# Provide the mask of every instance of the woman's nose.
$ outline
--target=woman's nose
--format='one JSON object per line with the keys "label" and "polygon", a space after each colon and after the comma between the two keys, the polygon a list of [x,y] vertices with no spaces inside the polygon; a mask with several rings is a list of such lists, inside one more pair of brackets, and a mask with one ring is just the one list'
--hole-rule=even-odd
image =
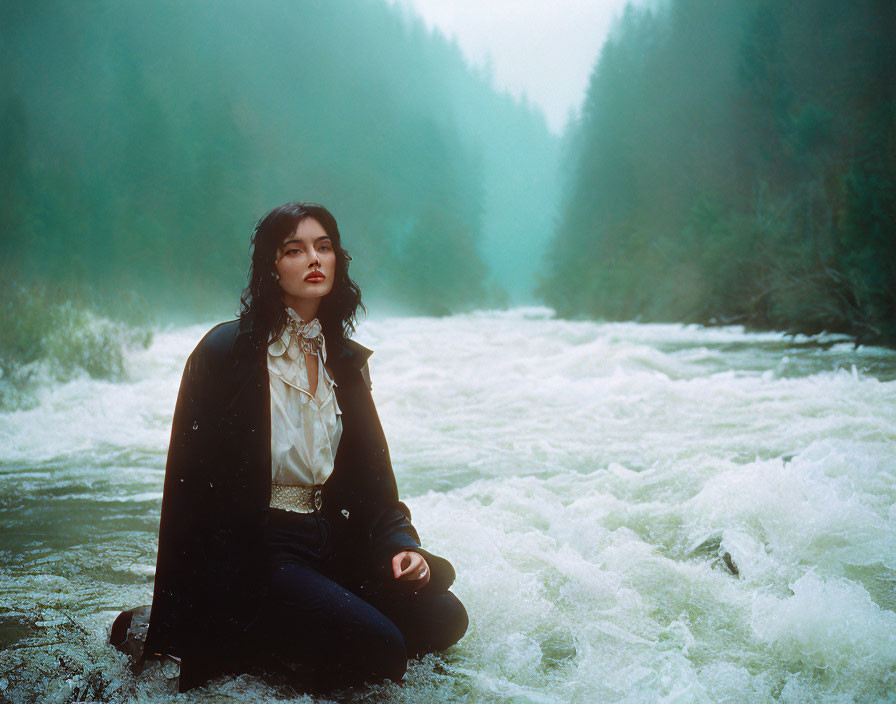
{"label": "woman's nose", "polygon": [[315,265],[319,266],[320,262],[318,254],[316,250],[312,248],[310,253],[309,262],[309,267],[315,266]]}

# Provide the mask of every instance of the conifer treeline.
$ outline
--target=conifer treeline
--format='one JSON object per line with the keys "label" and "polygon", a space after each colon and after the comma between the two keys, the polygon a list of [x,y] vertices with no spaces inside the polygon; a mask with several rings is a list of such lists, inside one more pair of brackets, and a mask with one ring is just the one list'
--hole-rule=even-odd
{"label": "conifer treeline", "polygon": [[542,284],[543,295],[562,314],[628,319],[736,322],[810,333],[826,330],[853,333],[863,340],[896,341],[896,6],[888,0],[814,0],[810,3],[785,3],[762,0],[671,0],[659,10],[628,9],[607,42],[592,75],[582,119],[570,141],[571,184],[555,235],[552,276]]}
{"label": "conifer treeline", "polygon": [[[0,135],[4,157],[0,179],[0,250],[7,273],[44,283],[89,282],[107,292],[136,290],[154,305],[201,310],[233,309],[245,280],[249,234],[256,219],[269,208],[295,198],[321,201],[335,213],[354,261],[351,272],[369,295],[395,299],[415,311],[438,312],[495,302],[497,293],[479,248],[485,203],[483,182],[493,165],[488,148],[473,138],[486,121],[500,121],[523,141],[550,142],[545,125],[532,111],[485,88],[483,78],[470,72],[457,47],[380,0],[267,0],[263,3],[150,2],[124,3],[113,0],[56,3],[6,2],[0,38]],[[456,108],[465,95],[471,104]]]}

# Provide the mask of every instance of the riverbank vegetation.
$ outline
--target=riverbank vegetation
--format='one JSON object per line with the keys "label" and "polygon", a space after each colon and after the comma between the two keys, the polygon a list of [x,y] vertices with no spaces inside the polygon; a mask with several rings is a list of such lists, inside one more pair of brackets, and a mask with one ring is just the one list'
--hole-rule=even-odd
{"label": "riverbank vegetation", "polygon": [[896,5],[878,0],[820,0],[805,5],[761,0],[672,0],[656,9],[628,9],[605,46],[593,72],[581,119],[569,139],[568,184],[562,216],[554,234],[552,275],[542,283],[543,297],[563,315],[627,319],[728,323],[812,333],[825,330],[849,333],[861,341],[896,343],[896,47]]}
{"label": "riverbank vegetation", "polygon": [[96,291],[84,286],[55,287],[43,284],[16,281],[8,271],[4,277],[4,293],[0,307],[0,409],[20,407],[33,401],[33,393],[43,381],[66,381],[79,375],[120,381],[125,375],[125,355],[129,349],[148,347],[152,339],[153,320],[145,303],[132,294],[124,294],[117,297],[100,296]]}

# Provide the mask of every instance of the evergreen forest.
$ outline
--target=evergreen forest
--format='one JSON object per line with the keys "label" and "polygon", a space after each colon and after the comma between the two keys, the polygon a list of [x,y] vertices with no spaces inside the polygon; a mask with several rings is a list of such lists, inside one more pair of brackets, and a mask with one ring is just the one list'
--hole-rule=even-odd
{"label": "evergreen forest", "polygon": [[[161,313],[163,319],[232,316],[246,278],[249,238],[256,220],[272,207],[291,200],[319,201],[335,213],[366,301],[382,301],[387,310],[434,314],[502,304],[535,269],[499,267],[550,236],[551,214],[540,199],[555,201],[560,139],[548,132],[543,116],[530,105],[495,90],[487,74],[469,68],[457,46],[402,9],[379,0],[267,0],[262,3],[98,0],[56,3],[9,0],[0,29],[0,136],[4,157],[0,179],[0,251],[6,276],[26,299],[87,299],[105,314],[132,316],[134,306]],[[22,318],[18,303],[4,317]],[[508,143],[528,144],[527,150],[507,149]]]}
{"label": "evergreen forest", "polygon": [[732,323],[806,333],[833,331],[854,335],[858,341],[896,342],[896,6],[888,0],[814,0],[805,4],[760,0],[670,0],[653,8],[628,8],[604,46],[592,75],[581,118],[568,134],[565,164],[566,190],[551,252],[554,276],[542,282],[543,298],[562,315],[627,320]]}

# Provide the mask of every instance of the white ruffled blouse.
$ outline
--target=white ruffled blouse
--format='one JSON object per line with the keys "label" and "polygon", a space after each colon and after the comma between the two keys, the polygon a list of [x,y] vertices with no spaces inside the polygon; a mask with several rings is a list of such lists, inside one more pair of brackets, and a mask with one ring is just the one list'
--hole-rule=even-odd
{"label": "white ruffled blouse", "polygon": [[[288,308],[289,322],[281,337],[269,345],[267,359],[270,380],[271,420],[272,483],[288,485],[308,485],[323,484],[332,472],[337,448],[342,432],[341,413],[335,395],[335,383],[326,371],[326,348],[319,321],[315,318],[305,324],[292,308]],[[318,356],[318,376],[315,394],[311,395],[304,349]]]}

